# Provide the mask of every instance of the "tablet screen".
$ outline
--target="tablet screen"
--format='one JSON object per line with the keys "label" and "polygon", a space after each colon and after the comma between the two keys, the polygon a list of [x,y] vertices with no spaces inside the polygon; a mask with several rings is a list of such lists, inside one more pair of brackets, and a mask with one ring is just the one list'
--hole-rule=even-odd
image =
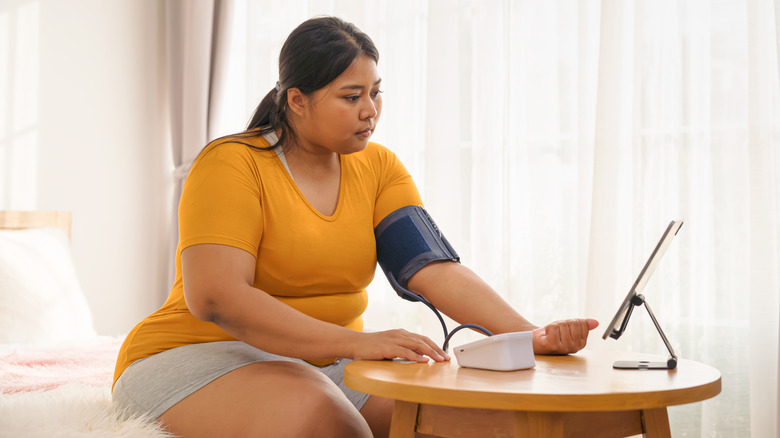
{"label": "tablet screen", "polygon": [[632,299],[637,295],[641,293],[656,268],[671,242],[676,235],[683,223],[683,220],[674,220],[669,224],[643,268],[632,287],[607,328],[602,338],[605,339],[609,336],[615,339],[619,338],[625,329],[633,307],[631,304]]}

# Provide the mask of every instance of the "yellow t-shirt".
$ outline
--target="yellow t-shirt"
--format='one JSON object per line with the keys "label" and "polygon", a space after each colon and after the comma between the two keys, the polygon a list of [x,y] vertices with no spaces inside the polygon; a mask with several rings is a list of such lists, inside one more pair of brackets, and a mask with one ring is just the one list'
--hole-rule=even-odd
{"label": "yellow t-shirt", "polygon": [[[358,331],[363,327],[362,315],[367,305],[367,287],[373,278],[376,268],[376,252],[373,228],[390,212],[408,205],[421,205],[420,196],[408,172],[394,154],[382,146],[371,142],[362,152],[340,156],[341,182],[337,208],[332,216],[324,216],[307,201],[275,152],[254,149],[222,138],[207,146],[194,163],[185,182],[179,206],[179,242],[176,255],[176,277],[170,294],[164,305],[133,328],[120,348],[114,376],[114,382],[129,365],[138,360],[175,347],[195,343],[235,340],[216,324],[199,320],[189,312],[183,293],[181,267],[181,250],[192,245],[206,243],[227,245],[245,250],[255,255],[257,260],[254,286],[307,315]],[[261,147],[268,147],[268,142],[261,136],[248,138],[241,136],[233,139]]]}

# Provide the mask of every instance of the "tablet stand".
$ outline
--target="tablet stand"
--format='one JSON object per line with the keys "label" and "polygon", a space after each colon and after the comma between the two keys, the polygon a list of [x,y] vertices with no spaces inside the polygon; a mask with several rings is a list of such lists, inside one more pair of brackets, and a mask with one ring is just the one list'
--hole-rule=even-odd
{"label": "tablet stand", "polygon": [[613,368],[620,369],[674,369],[677,364],[677,357],[674,352],[670,343],[665,335],[647,302],[642,294],[635,294],[631,300],[631,306],[626,313],[625,319],[622,323],[624,328],[627,323],[627,321],[631,314],[631,311],[634,306],[640,306],[644,304],[670,355],[666,362],[634,361],[617,361],[613,364]]}

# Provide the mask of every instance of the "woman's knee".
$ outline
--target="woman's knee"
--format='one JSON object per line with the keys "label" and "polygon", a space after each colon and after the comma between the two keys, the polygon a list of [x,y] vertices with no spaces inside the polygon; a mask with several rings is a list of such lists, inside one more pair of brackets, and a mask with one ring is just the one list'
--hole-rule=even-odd
{"label": "woman's knee", "polygon": [[294,363],[289,363],[280,366],[286,368],[279,382],[280,390],[284,388],[294,388],[291,392],[292,398],[295,402],[293,408],[296,412],[296,419],[299,436],[338,437],[371,437],[370,429],[360,413],[351,403],[337,386],[323,374],[305,365]]}

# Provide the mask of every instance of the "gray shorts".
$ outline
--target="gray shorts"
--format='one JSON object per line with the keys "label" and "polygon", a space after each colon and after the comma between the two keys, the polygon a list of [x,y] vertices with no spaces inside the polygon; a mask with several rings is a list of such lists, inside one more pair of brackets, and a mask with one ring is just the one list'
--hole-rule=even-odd
{"label": "gray shorts", "polygon": [[360,411],[370,395],[354,391],[343,383],[344,367],[352,360],[340,359],[330,365],[319,367],[309,364],[303,360],[276,355],[260,350],[240,341],[225,341],[194,344],[177,347],[137,361],[127,368],[115,383],[113,390],[113,404],[130,415],[146,415],[156,419],[177,403],[228,372],[253,363],[272,361],[288,361],[307,365],[323,373],[338,386],[353,405]]}

